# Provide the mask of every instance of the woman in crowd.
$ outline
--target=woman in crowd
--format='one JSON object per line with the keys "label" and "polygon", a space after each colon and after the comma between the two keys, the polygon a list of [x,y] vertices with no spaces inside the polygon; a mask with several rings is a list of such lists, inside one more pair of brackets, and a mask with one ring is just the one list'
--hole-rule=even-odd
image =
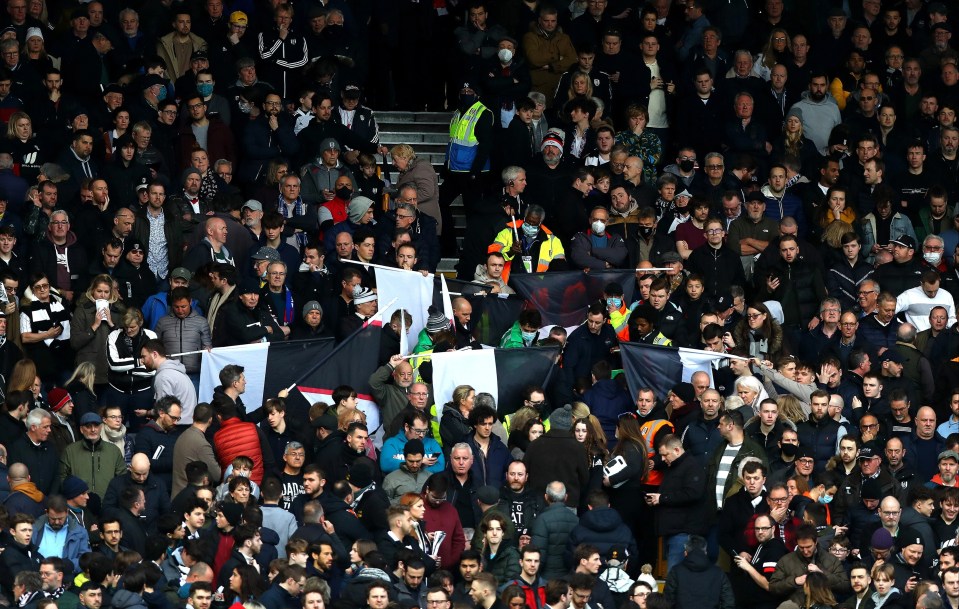
{"label": "woman in crowd", "polygon": [[71,326],[70,316],[67,306],[59,291],[53,288],[49,279],[44,273],[38,272],[30,276],[27,289],[21,301],[20,312],[20,324],[25,355],[35,362],[37,369],[37,373],[44,383],[53,384],[66,378],[61,363],[73,361],[73,352],[70,346]]}
{"label": "woman in crowd", "polygon": [[123,409],[119,406],[108,405],[100,409],[100,415],[103,420],[100,436],[102,440],[114,444],[121,452],[124,456],[125,463],[129,464],[133,455],[133,438],[127,434],[127,429],[123,422]]}
{"label": "woman in crowd", "polygon": [[95,366],[96,372],[94,385],[104,389],[108,381],[107,340],[110,333],[116,328],[126,309],[114,287],[113,279],[110,275],[102,274],[94,277],[88,289],[78,300],[73,316],[71,328],[71,345],[76,352],[76,363],[90,362]]}
{"label": "woman in crowd", "polygon": [[789,350],[785,344],[785,338],[780,324],[776,321],[764,303],[757,302],[747,307],[745,316],[734,328],[732,332],[732,340],[726,340],[727,347],[731,348],[739,346],[747,350],[750,356],[763,360],[777,361],[780,356],[788,354]]}
{"label": "woman in crowd", "polygon": [[405,493],[399,500],[400,505],[404,505],[409,507],[414,523],[413,537],[417,540],[421,549],[428,552],[430,548],[430,535],[426,532],[425,525],[425,516],[426,508],[425,501],[421,495],[416,493]]}
{"label": "woman in crowd", "polygon": [[442,444],[447,452],[451,447],[465,438],[472,430],[467,420],[473,408],[476,393],[474,388],[468,385],[459,385],[453,391],[451,401],[445,404],[439,430]]}
{"label": "woman in crowd", "polygon": [[256,568],[248,564],[241,564],[235,566],[229,579],[229,591],[232,595],[233,603],[245,603],[249,601],[259,599],[264,590],[262,582],[263,580]]}
{"label": "woman in crowd", "polygon": [[417,201],[416,205],[419,210],[435,219],[437,223],[437,233],[442,234],[443,225],[439,205],[439,195],[438,176],[428,158],[419,158],[413,148],[407,144],[399,144],[391,148],[390,152],[393,162],[399,173],[396,183],[397,189],[411,183],[416,189],[417,195]]}
{"label": "woman in crowd", "polygon": [[90,362],[81,362],[67,381],[64,388],[69,392],[74,403],[74,419],[78,421],[87,413],[97,413],[97,395],[95,391],[95,381],[96,367]]}
{"label": "woman in crowd", "polygon": [[14,162],[20,166],[20,176],[30,184],[36,184],[40,174],[40,168],[50,157],[46,142],[35,133],[30,115],[22,111],[12,113],[7,123],[6,137],[3,143],[3,149],[11,154]]}
{"label": "woman in crowd", "polygon": [[123,315],[117,328],[110,332],[107,338],[107,358],[110,371],[108,375],[108,387],[105,398],[107,404],[122,406],[130,433],[136,433],[146,421],[146,417],[153,404],[153,378],[156,373],[146,368],[141,359],[141,349],[148,340],[157,338],[153,331],[143,328],[143,317],[138,308],[130,308]]}
{"label": "woman in crowd", "polygon": [[527,420],[522,429],[509,433],[508,446],[511,451],[511,456],[517,460],[522,460],[526,450],[531,442],[539,438],[546,431],[542,420],[535,418]]}
{"label": "woman in crowd", "polygon": [[624,522],[634,533],[634,537],[639,538],[646,525],[644,518],[648,511],[645,506],[642,484],[649,467],[646,446],[638,417],[634,412],[623,413],[618,419],[615,434],[617,442],[610,455],[611,463],[618,460],[623,466],[616,473],[609,476],[604,475],[602,483],[610,497],[610,505],[619,512]]}
{"label": "woman in crowd", "polygon": [[589,481],[581,496],[584,504],[589,491],[600,488],[603,483],[603,467],[609,459],[609,455],[606,438],[597,422],[595,427],[591,422],[591,417],[574,419],[572,430],[573,437],[579,442],[584,444],[587,455],[589,471]]}

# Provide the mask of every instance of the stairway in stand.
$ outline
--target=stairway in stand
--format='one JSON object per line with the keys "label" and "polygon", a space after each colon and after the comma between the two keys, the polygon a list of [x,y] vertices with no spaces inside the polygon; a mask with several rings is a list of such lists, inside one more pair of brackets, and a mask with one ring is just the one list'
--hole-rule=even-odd
{"label": "stairway in stand", "polygon": [[[412,146],[418,158],[428,159],[438,174],[442,170],[445,160],[445,155],[449,137],[449,126],[452,113],[442,112],[430,112],[378,111],[374,114],[380,129],[380,142],[388,147],[403,143]],[[452,205],[457,242],[461,247],[465,226],[465,220],[461,199],[457,198]],[[455,274],[454,267],[458,258],[443,258],[437,270],[447,275]],[[389,181],[394,184],[399,173],[390,165]]]}

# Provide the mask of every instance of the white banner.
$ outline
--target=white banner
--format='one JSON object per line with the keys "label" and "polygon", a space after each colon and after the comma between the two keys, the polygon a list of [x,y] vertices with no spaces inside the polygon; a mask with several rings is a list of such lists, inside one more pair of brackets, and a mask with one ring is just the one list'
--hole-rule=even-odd
{"label": "white banner", "polygon": [[451,400],[454,389],[460,385],[471,385],[477,393],[488,392],[498,400],[499,392],[495,358],[496,349],[481,349],[478,350],[452,351],[432,354],[433,378],[433,390],[438,418],[441,418],[444,405]]}
{"label": "white banner", "polygon": [[425,277],[419,272],[394,269],[377,268],[376,272],[377,294],[380,303],[389,302],[395,298],[395,303],[384,310],[381,318],[384,324],[389,324],[392,313],[399,309],[406,309],[412,317],[412,322],[409,327],[409,339],[411,344],[415,345],[421,330],[425,327],[428,314],[428,309],[433,300],[433,287],[434,283],[432,275]]}
{"label": "white banner", "polygon": [[215,388],[220,385],[219,372],[226,366],[232,364],[243,366],[246,380],[246,389],[241,398],[248,413],[261,407],[263,400],[269,342],[230,347],[216,348],[209,352],[205,351],[201,354],[201,370],[199,402],[211,402]]}

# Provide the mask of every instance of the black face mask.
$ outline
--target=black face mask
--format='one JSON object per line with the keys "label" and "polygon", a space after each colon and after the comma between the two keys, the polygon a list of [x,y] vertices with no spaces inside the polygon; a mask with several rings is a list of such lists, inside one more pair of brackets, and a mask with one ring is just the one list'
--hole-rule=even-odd
{"label": "black face mask", "polygon": [[346,187],[342,187],[335,190],[335,195],[339,198],[345,201],[349,202],[352,194],[352,190]]}
{"label": "black face mask", "polygon": [[693,170],[695,166],[695,161],[687,159],[688,160],[681,160],[679,164],[680,169],[684,172],[689,172]]}
{"label": "black face mask", "polygon": [[459,99],[460,102],[463,107],[468,108],[474,104],[475,104],[478,99],[479,98],[475,95],[460,94]]}
{"label": "black face mask", "polygon": [[644,239],[648,239],[653,233],[653,227],[639,227],[639,233]]}
{"label": "black face mask", "polygon": [[786,457],[793,457],[797,454],[798,446],[793,444],[782,444],[781,449],[782,455]]}

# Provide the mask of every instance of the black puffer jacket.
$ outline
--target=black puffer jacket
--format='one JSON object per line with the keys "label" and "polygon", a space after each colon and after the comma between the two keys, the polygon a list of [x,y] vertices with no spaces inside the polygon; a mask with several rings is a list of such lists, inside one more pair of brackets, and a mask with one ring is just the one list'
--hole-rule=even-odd
{"label": "black puffer jacket", "polygon": [[[770,271],[756,277],[757,296],[762,300],[778,300],[782,304],[785,325],[804,325],[810,319],[817,315],[821,301],[826,295],[825,284],[821,270],[806,260],[797,257],[791,264],[780,258]],[[774,291],[769,291],[766,279],[773,276],[779,279],[779,287]]]}
{"label": "black puffer jacket", "polygon": [[682,562],[669,571],[665,584],[664,593],[671,606],[677,609],[731,609],[736,606],[731,584],[723,571],[709,560],[705,553],[695,553],[685,557]]}

